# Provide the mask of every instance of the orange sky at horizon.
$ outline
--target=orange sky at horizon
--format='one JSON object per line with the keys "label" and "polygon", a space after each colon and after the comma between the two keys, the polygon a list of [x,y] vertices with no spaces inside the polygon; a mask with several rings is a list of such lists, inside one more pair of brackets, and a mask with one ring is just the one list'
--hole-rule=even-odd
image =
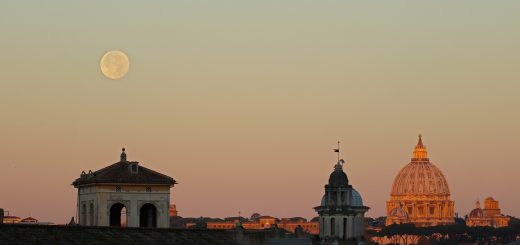
{"label": "orange sky at horizon", "polygon": [[[370,208],[367,217],[384,216],[394,176],[410,161],[420,131],[431,160],[446,176],[457,211],[461,216],[470,212],[476,200],[491,196],[498,200],[504,214],[520,217],[520,196],[511,193],[520,169],[517,158],[520,118],[519,109],[520,19],[516,12],[520,2],[490,3],[486,1],[440,1],[425,3],[402,1],[384,3],[294,0],[250,2],[220,1],[159,1],[154,4],[116,1],[108,3],[97,1],[75,3],[53,0],[28,4],[23,1],[5,1],[0,9],[1,48],[0,131],[0,207],[22,218],[32,216],[42,221],[65,223],[75,214],[76,192],[71,183],[83,171],[96,170],[118,161],[121,148],[126,147],[128,159],[170,176],[180,182],[172,190],[172,200],[183,217],[250,215],[255,212],[278,217],[313,217],[337,157],[333,151],[339,139],[348,179]],[[110,81],[99,71],[99,62],[105,51],[123,50],[129,57],[131,65],[125,78]]]}

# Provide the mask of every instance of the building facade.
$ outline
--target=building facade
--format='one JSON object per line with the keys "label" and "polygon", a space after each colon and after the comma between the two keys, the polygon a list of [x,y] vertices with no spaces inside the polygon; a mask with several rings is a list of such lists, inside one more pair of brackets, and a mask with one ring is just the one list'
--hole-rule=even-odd
{"label": "building facade", "polygon": [[8,215],[9,216],[4,216],[3,221],[4,224],[16,224],[20,223],[22,219],[20,217],[16,216],[12,216]]}
{"label": "building facade", "polygon": [[178,211],[175,204],[170,204],[169,212],[169,216],[172,217],[178,216]]}
{"label": "building facade", "polygon": [[426,148],[423,144],[421,135],[419,135],[419,139],[413,153],[413,157],[409,163],[403,167],[394,179],[389,201],[387,201],[387,216],[386,225],[390,225],[396,223],[413,223],[417,226],[430,226],[452,224],[454,223],[454,201],[451,200],[449,187],[446,179],[440,169],[430,162]]}
{"label": "building facade", "polygon": [[361,195],[349,184],[347,175],[343,170],[344,161],[341,159],[334,167],[334,171],[330,174],[328,184],[324,185],[325,192],[322,198],[320,206],[314,208],[319,216],[319,225],[320,229],[319,236],[322,241],[327,242],[353,241],[359,244],[363,244],[365,231],[364,219],[364,215],[369,209],[369,207],[364,206],[362,200]]}
{"label": "building facade", "polygon": [[[304,232],[314,235],[319,234],[319,222],[308,221],[302,218],[286,218],[278,219],[274,217],[268,216],[261,216],[256,219],[243,222],[240,222],[240,218],[223,221],[206,222],[206,229],[224,230],[228,230],[235,229],[238,223],[244,230],[258,230],[269,229],[275,227],[294,233],[297,229],[301,229]],[[196,223],[187,224],[187,228],[195,227]]]}
{"label": "building facade", "polygon": [[23,219],[20,221],[20,224],[38,224],[39,222],[38,220],[32,217],[28,217]]}
{"label": "building facade", "polygon": [[117,226],[140,227],[160,227],[165,228],[169,227],[170,188],[177,182],[172,178],[142,166],[137,162],[127,160],[124,147],[119,162],[118,162],[94,172],[90,171],[88,173],[82,172],[79,178],[71,184],[78,189],[77,206],[78,225],[87,226]]}
{"label": "building facade", "polygon": [[501,212],[499,206],[499,202],[495,200],[491,197],[485,199],[484,205],[484,209],[480,209],[480,202],[478,201],[476,202],[475,209],[472,210],[468,216],[466,223],[467,226],[489,226],[497,228],[498,227],[504,227],[509,225],[510,217],[504,216]]}

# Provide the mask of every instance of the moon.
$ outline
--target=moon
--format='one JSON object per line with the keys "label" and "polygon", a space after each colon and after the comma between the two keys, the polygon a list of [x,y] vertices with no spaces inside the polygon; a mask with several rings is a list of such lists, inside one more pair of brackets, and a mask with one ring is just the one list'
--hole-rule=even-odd
{"label": "moon", "polygon": [[100,64],[101,72],[108,78],[114,80],[120,79],[124,77],[127,73],[129,69],[129,61],[128,57],[124,52],[117,50],[112,50],[105,53],[101,59]]}

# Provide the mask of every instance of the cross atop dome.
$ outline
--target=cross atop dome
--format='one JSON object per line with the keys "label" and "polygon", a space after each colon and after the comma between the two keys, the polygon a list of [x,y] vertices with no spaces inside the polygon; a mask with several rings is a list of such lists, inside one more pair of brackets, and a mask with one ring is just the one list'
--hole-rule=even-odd
{"label": "cross atop dome", "polygon": [[428,156],[426,148],[423,143],[422,140],[422,134],[419,134],[418,138],[418,142],[416,146],[415,147],[413,154],[413,159],[411,160],[419,161],[424,160],[428,160]]}

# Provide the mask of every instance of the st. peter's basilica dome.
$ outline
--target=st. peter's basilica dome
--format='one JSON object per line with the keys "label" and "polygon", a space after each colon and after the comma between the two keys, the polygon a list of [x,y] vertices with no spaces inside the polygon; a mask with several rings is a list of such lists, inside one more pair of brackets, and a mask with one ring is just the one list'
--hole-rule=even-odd
{"label": "st. peter's basilica dome", "polygon": [[408,214],[409,221],[419,226],[430,226],[435,225],[450,224],[454,222],[454,203],[450,198],[450,191],[446,179],[441,171],[429,161],[428,154],[426,148],[423,144],[421,135],[419,135],[419,139],[413,153],[413,157],[410,162],[401,169],[394,180],[390,195],[390,199],[387,203],[387,225],[402,221],[402,215],[400,211],[398,216],[396,210],[403,211]]}
{"label": "st. peter's basilica dome", "polygon": [[420,136],[414,151],[414,157],[410,163],[403,167],[395,178],[394,181],[391,195],[406,195],[411,194],[418,195],[418,194],[447,195],[451,194],[446,180],[443,174],[436,166],[429,162],[426,150],[422,142],[422,137]]}

